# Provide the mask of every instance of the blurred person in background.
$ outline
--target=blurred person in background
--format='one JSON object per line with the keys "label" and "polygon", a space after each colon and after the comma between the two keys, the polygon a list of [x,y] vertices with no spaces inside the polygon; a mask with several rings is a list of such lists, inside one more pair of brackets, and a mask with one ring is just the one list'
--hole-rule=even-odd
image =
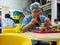
{"label": "blurred person in background", "polygon": [[59,29],[60,29],[60,12],[57,16],[57,17],[54,21]]}
{"label": "blurred person in background", "polygon": [[3,19],[2,20],[2,27],[9,26],[13,26],[14,22],[12,19],[9,18],[11,18],[10,15],[11,14],[5,14],[5,18]]}
{"label": "blurred person in background", "polygon": [[22,23],[22,22],[25,16],[22,11],[21,13],[20,11],[19,18],[19,23],[23,24]]}
{"label": "blurred person in background", "polygon": [[57,21],[60,22],[60,12],[57,16],[57,18],[53,21]]}
{"label": "blurred person in background", "polygon": [[60,21],[60,14],[57,15],[57,20]]}
{"label": "blurred person in background", "polygon": [[22,11],[15,11],[14,10],[13,15],[15,15],[19,16],[19,19],[13,19],[15,23],[22,23],[23,18],[25,17]]}

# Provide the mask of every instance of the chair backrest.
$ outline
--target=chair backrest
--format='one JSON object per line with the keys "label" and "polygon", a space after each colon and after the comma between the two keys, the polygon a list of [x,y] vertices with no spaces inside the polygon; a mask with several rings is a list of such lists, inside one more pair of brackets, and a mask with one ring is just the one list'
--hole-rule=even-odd
{"label": "chair backrest", "polygon": [[20,23],[16,23],[15,25],[14,23],[14,27],[17,32],[19,33],[23,32],[21,30],[21,24]]}
{"label": "chair backrest", "polygon": [[0,36],[0,45],[32,45],[31,39],[26,35],[21,33],[22,34],[14,33],[1,33]]}
{"label": "chair backrest", "polygon": [[17,33],[17,31],[13,28],[15,27],[7,26],[2,28],[2,33]]}

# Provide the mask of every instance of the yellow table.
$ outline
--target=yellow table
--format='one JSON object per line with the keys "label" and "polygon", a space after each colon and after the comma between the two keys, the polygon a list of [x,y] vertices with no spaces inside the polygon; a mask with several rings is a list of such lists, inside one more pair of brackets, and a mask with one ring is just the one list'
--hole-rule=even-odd
{"label": "yellow table", "polygon": [[29,32],[25,32],[24,34],[29,35],[32,40],[44,40],[53,41],[57,41],[57,45],[60,45],[60,33],[49,33],[41,34]]}

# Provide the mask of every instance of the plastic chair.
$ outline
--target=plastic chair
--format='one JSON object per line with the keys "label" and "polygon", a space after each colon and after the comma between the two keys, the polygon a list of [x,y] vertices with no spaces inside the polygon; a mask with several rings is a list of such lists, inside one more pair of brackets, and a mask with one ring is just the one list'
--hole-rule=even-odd
{"label": "plastic chair", "polygon": [[7,26],[2,28],[2,33],[17,33],[17,31],[13,28],[15,27]]}
{"label": "plastic chair", "polygon": [[57,41],[57,45],[60,45],[60,41]]}
{"label": "plastic chair", "polygon": [[19,34],[15,33],[16,34],[12,33],[1,33],[0,36],[0,45],[32,45],[31,39],[26,35],[22,34],[23,33]]}
{"label": "plastic chair", "polygon": [[21,24],[20,23],[16,23],[15,25],[14,23],[14,27],[17,32],[19,33],[23,32],[21,30]]}

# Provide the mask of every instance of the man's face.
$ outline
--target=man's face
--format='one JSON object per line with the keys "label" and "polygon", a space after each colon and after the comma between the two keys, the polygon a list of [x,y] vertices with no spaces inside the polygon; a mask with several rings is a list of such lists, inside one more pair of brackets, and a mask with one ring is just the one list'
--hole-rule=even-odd
{"label": "man's face", "polygon": [[40,9],[39,8],[35,8],[31,10],[32,16],[35,17],[39,17],[40,15]]}

